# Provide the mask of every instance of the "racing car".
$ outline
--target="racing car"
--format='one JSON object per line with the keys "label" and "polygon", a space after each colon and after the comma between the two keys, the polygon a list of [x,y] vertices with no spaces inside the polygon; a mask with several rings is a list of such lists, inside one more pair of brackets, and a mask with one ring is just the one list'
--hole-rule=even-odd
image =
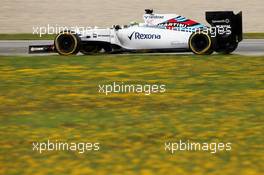
{"label": "racing car", "polygon": [[80,52],[84,54],[105,53],[141,52],[192,52],[199,55],[207,55],[216,52],[226,54],[233,52],[237,47],[239,42],[243,40],[242,23],[242,11],[236,14],[232,11],[211,11],[204,13],[209,26],[176,14],[155,14],[152,9],[146,9],[143,16],[144,22],[140,23],[133,22],[128,25],[121,26],[119,25],[114,25],[110,28],[98,28],[98,27],[81,30],[77,29],[73,31],[66,30],[61,32],[56,36],[52,45],[35,45],[29,46],[29,53],[47,53],[54,52],[63,55],[73,55]]}

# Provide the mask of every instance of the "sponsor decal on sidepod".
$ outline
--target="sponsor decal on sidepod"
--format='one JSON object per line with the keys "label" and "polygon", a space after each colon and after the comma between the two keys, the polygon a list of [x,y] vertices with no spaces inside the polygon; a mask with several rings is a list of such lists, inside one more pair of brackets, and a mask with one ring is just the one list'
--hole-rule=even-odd
{"label": "sponsor decal on sidepod", "polygon": [[161,39],[161,35],[157,34],[143,34],[138,32],[134,32],[129,36],[128,37],[131,41],[134,37],[135,40],[139,40],[150,39],[148,40],[155,39]]}

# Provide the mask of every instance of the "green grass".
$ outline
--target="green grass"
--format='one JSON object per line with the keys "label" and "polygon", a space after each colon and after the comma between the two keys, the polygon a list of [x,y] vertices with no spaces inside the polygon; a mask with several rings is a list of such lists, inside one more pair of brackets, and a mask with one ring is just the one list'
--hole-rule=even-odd
{"label": "green grass", "polygon": [[[96,56],[76,56],[70,57],[54,56],[10,57],[0,56],[0,174],[17,174],[21,175],[50,174],[107,174],[165,174],[216,175],[220,174],[231,175],[236,174],[245,175],[249,174],[258,175],[263,173],[264,152],[263,148],[264,114],[264,57],[252,57],[231,55],[227,56],[218,55],[208,56],[179,56],[173,55],[151,56],[100,55]],[[166,93],[147,96],[143,94],[112,94],[108,96],[98,93],[98,85],[114,82],[112,81],[166,84],[167,89]],[[101,151],[82,154],[68,152],[45,152],[41,154],[32,151],[32,142],[49,140],[53,141],[84,142],[101,142]],[[164,141],[188,140],[198,142],[232,142],[232,152],[221,152],[214,154],[207,152],[176,152],[173,156],[164,150]]]}
{"label": "green grass", "polygon": [[56,35],[47,35],[49,34],[41,35],[41,38],[40,35],[39,35],[27,33],[24,33],[20,34],[0,34],[0,40],[52,40],[54,39]]}
{"label": "green grass", "polygon": [[264,39],[264,33],[245,33],[244,35],[244,39]]}
{"label": "green grass", "polygon": [[[25,34],[0,34],[0,40],[52,40],[54,39],[56,35],[43,35],[40,37],[39,35],[27,34],[23,33]],[[245,33],[244,35],[244,39],[264,39],[264,33]]]}

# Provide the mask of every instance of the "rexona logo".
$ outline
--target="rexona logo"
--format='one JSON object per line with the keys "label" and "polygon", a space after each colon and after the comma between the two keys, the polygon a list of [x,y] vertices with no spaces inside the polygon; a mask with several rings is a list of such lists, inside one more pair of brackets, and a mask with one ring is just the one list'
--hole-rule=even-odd
{"label": "rexona logo", "polygon": [[161,35],[157,34],[143,34],[138,32],[134,32],[129,36],[128,37],[131,41],[134,37],[135,40],[142,40],[146,39],[150,40],[155,39],[161,39]]}

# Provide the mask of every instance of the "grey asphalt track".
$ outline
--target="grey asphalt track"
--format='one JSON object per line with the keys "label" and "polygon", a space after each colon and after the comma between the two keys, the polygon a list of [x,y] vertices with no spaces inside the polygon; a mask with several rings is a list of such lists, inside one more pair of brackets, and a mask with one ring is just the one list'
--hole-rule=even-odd
{"label": "grey asphalt track", "polygon": [[[29,41],[23,40],[3,40],[1,41],[0,42],[0,55],[29,55],[28,52],[28,47],[29,45],[33,45],[52,44],[53,42],[54,41],[46,40],[27,40]],[[264,57],[264,39],[246,39],[241,42],[238,47],[234,54],[245,55],[263,55]]]}

